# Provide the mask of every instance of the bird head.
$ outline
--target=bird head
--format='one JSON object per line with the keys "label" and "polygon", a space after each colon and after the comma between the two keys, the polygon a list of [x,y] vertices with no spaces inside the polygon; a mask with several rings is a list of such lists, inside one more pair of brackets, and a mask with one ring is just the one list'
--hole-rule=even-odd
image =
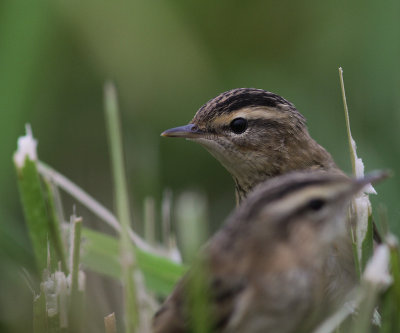
{"label": "bird head", "polygon": [[352,197],[362,190],[366,185],[379,181],[387,177],[389,173],[380,171],[371,173],[362,178],[350,178],[339,174],[322,171],[305,172],[294,172],[272,179],[257,186],[239,208],[233,220],[244,229],[251,225],[253,229],[252,234],[265,239],[265,233],[269,234],[271,239],[282,240],[292,239],[302,247],[306,247],[307,242],[316,246],[321,246],[321,242],[327,244],[341,235],[347,237],[346,230],[346,209]]}
{"label": "bird head", "polygon": [[207,149],[231,174],[235,182],[239,202],[256,185],[264,180],[290,171],[310,168],[315,166],[328,169],[335,166],[333,161],[329,154],[311,138],[307,130],[305,118],[300,114],[292,103],[273,93],[259,89],[249,88],[238,88],[223,93],[208,102],[199,109],[192,120],[188,125],[172,128],[163,132],[161,136],[185,138],[199,143]]}

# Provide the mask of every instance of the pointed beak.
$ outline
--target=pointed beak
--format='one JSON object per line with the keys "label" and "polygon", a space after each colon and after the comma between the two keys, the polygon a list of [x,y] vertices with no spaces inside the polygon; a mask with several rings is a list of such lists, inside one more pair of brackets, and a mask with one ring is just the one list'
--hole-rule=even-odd
{"label": "pointed beak", "polygon": [[196,125],[192,124],[182,126],[178,127],[169,129],[161,133],[161,136],[166,137],[172,137],[191,138],[198,138],[203,136],[204,135],[204,131],[200,130]]}
{"label": "pointed beak", "polygon": [[379,170],[381,171],[375,171],[370,173],[366,175],[362,178],[354,179],[353,184],[351,187],[350,192],[353,194],[355,194],[362,190],[363,188],[369,184],[377,183],[378,182],[384,179],[389,177],[391,173],[387,171],[383,171]]}

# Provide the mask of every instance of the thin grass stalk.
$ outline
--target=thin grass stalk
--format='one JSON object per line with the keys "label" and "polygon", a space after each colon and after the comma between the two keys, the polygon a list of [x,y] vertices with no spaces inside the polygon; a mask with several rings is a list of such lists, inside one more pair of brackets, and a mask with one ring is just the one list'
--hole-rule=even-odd
{"label": "thin grass stalk", "polygon": [[104,317],[105,333],[117,333],[117,331],[115,313],[112,313]]}
{"label": "thin grass stalk", "polygon": [[162,240],[165,247],[170,251],[172,246],[171,241],[171,233],[172,235],[171,226],[171,216],[172,198],[172,194],[171,190],[167,189],[163,192],[161,207],[162,213]]}
{"label": "thin grass stalk", "polygon": [[186,287],[188,288],[186,293],[189,300],[189,306],[190,310],[189,314],[190,320],[190,332],[197,333],[208,333],[213,330],[214,322],[213,313],[211,309],[211,303],[210,292],[208,284],[208,274],[206,264],[204,261],[200,260],[192,267],[190,274],[190,278]]}
{"label": "thin grass stalk", "polygon": [[79,289],[79,278],[80,270],[79,272],[80,259],[81,239],[82,221],[82,217],[75,217],[74,214],[71,218],[71,228],[72,226],[71,235],[71,262],[70,267],[71,275],[70,298],[70,332],[78,333],[82,332],[83,318],[82,313],[83,311],[84,291]]}
{"label": "thin grass stalk", "polygon": [[154,198],[150,197],[146,197],[144,201],[144,224],[145,240],[150,244],[155,244],[156,240],[155,233],[155,205]]}
{"label": "thin grass stalk", "polygon": [[357,275],[358,279],[360,279],[362,274],[361,268],[361,264],[359,259],[358,250],[358,246],[357,241],[352,228],[351,228],[350,232],[351,234],[352,250],[354,261],[355,271]]}
{"label": "thin grass stalk", "polygon": [[203,195],[193,192],[184,192],[177,200],[175,207],[177,224],[182,254],[184,262],[191,263],[196,256],[199,249],[206,239],[207,231],[207,203],[205,198]]}
{"label": "thin grass stalk", "polygon": [[366,333],[371,331],[371,324],[374,311],[377,305],[377,301],[380,293],[380,289],[376,286],[371,284],[366,284],[362,287],[366,289],[364,293],[365,295],[364,300],[360,304],[358,315],[353,324],[349,332],[356,333]]}
{"label": "thin grass stalk", "polygon": [[[41,161],[38,161],[37,165],[39,173],[45,178],[48,179],[69,194],[75,199],[82,204],[89,210],[112,228],[119,233],[121,232],[121,227],[117,219],[113,213],[102,205],[96,200],[81,188],[63,175]],[[130,238],[135,245],[139,248],[150,253],[164,257],[168,257],[164,251],[160,251],[154,247],[151,246],[147,243],[129,227],[128,233]]]}
{"label": "thin grass stalk", "polygon": [[[40,161],[37,162],[38,166],[38,171],[44,181],[48,183],[51,188],[52,200],[53,198],[54,206],[54,210],[57,217],[57,219],[60,223],[60,227],[62,226],[62,222],[64,222],[64,215],[65,217],[64,211],[60,189],[53,181],[46,177],[41,173],[40,166]],[[63,236],[63,241],[66,240]],[[63,243],[66,244],[66,242]]]}
{"label": "thin grass stalk", "polygon": [[44,182],[47,194],[47,204],[49,216],[49,230],[50,240],[52,244],[56,254],[57,261],[60,262],[61,270],[67,275],[69,271],[66,259],[65,248],[62,238],[60,227],[60,222],[55,203],[54,197],[54,193],[51,185],[49,181],[45,180]]}
{"label": "thin grass stalk", "polygon": [[78,291],[79,264],[80,260],[81,236],[82,222],[82,218],[78,217],[72,216],[71,221],[72,232],[71,233],[71,262],[70,266],[71,274],[71,292],[74,293]]}
{"label": "thin grass stalk", "polygon": [[[356,219],[355,231],[357,248],[357,258],[354,259],[359,262],[358,263],[361,273],[364,268],[367,261],[372,253],[373,246],[372,213],[370,201],[367,193],[376,193],[371,184],[364,189],[364,192],[357,195],[352,199],[351,213],[351,217]],[[342,94],[349,145],[350,155],[352,165],[353,173],[356,177],[364,177],[364,165],[361,159],[357,157],[356,148],[356,144],[351,134],[349,115],[345,90],[342,68],[340,66],[339,71],[340,82]]]}
{"label": "thin grass stalk", "polygon": [[358,307],[361,302],[363,301],[365,297],[364,292],[361,288],[357,288],[350,293],[355,295],[352,304],[346,303],[340,307],[337,311],[323,321],[312,333],[332,333],[340,331],[340,327],[342,323],[354,313],[354,308]]}
{"label": "thin grass stalk", "polygon": [[34,296],[33,305],[33,333],[46,333],[47,331],[47,318],[46,301],[45,297],[44,292],[40,292],[38,296]]}
{"label": "thin grass stalk", "polygon": [[390,295],[392,299],[392,307],[391,309],[393,314],[391,318],[392,319],[391,323],[393,326],[393,331],[400,332],[400,315],[399,317],[400,309],[400,262],[399,247],[397,238],[393,235],[389,234],[386,239],[390,249],[390,260],[391,272],[393,279],[393,283]]}
{"label": "thin grass stalk", "polygon": [[388,241],[389,246],[391,255],[390,260],[391,270],[393,278],[394,296],[396,300],[396,304],[399,310],[400,310],[400,258],[399,253],[398,240],[392,235],[390,235]]}
{"label": "thin grass stalk", "polygon": [[110,145],[116,207],[117,215],[121,225],[120,240],[120,250],[122,273],[122,280],[124,291],[124,310],[125,332],[130,333],[135,332],[139,324],[139,316],[136,297],[137,293],[133,277],[136,269],[136,260],[132,245],[129,238],[130,220],[131,222],[129,207],[127,184],[124,165],[121,130],[118,111],[118,107],[116,91],[114,85],[107,83],[104,88],[105,96],[105,106],[106,122],[108,127],[109,141]]}
{"label": "thin grass stalk", "polygon": [[181,242],[182,254],[185,262],[195,262],[189,274],[186,286],[186,293],[189,303],[190,331],[196,333],[206,333],[212,331],[213,324],[213,314],[210,306],[211,302],[208,281],[209,274],[206,260],[199,258],[198,253],[200,246],[204,243],[207,232],[207,204],[204,196],[193,192],[184,192],[178,199],[176,203],[176,215],[178,230]]}
{"label": "thin grass stalk", "polygon": [[[65,274],[59,270],[54,273],[54,277],[56,285],[56,293],[58,300],[58,308],[59,326],[60,332],[64,332],[61,330],[67,330],[71,325],[71,318],[69,314],[69,297],[70,297],[67,278]],[[71,329],[71,332],[78,333],[79,331]]]}
{"label": "thin grass stalk", "polygon": [[373,222],[372,215],[369,215],[368,220],[368,225],[366,234],[364,239],[362,243],[362,247],[361,266],[360,265],[361,271],[364,271],[369,259],[372,257],[373,253],[373,232],[374,234],[373,227]]}
{"label": "thin grass stalk", "polygon": [[[382,325],[378,333],[385,333],[400,332],[400,315],[399,317],[400,309],[400,263],[398,241],[396,237],[387,231],[385,234],[385,242],[388,244],[390,252],[390,271],[393,279],[393,283],[387,291],[382,296],[379,306],[379,310],[382,316]],[[383,215],[386,224],[387,215]]]}
{"label": "thin grass stalk", "polygon": [[345,91],[343,75],[343,70],[340,66],[339,69],[340,85],[341,87],[342,97],[344,108],[345,117],[348,140],[350,152],[350,157],[352,166],[352,170],[354,175],[356,174],[356,162],[355,155],[356,157],[356,152],[354,148],[354,143],[352,139],[351,131],[350,126],[349,114],[346,95]]}

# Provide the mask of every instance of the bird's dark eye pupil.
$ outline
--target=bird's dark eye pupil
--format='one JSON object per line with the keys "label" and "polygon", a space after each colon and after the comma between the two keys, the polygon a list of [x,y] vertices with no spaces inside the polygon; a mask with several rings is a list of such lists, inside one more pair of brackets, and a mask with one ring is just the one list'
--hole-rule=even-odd
{"label": "bird's dark eye pupil", "polygon": [[248,124],[246,119],[242,118],[237,118],[231,121],[233,122],[230,123],[230,127],[232,131],[236,134],[240,134],[244,132],[247,128],[247,126]]}
{"label": "bird's dark eye pupil", "polygon": [[311,209],[315,211],[317,211],[321,209],[325,204],[325,201],[321,199],[313,199],[309,201],[308,206]]}

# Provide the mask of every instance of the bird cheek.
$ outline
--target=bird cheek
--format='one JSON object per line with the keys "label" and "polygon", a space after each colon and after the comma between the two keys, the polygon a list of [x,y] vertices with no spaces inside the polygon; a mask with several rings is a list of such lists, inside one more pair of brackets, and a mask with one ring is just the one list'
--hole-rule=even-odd
{"label": "bird cheek", "polygon": [[254,150],[254,148],[257,144],[257,140],[253,140],[253,138],[249,138],[249,136],[245,134],[240,134],[242,135],[238,135],[231,137],[232,147],[235,151],[236,150],[243,152],[246,152],[250,150]]}
{"label": "bird cheek", "polygon": [[[325,216],[320,216],[318,220],[319,234],[320,235],[319,239],[324,243],[329,243],[337,239],[347,235],[346,230],[346,214],[337,214],[337,210],[336,212],[324,212],[323,215]],[[329,221],[329,223],[325,223],[323,222]],[[331,217],[335,215],[335,217]]]}

